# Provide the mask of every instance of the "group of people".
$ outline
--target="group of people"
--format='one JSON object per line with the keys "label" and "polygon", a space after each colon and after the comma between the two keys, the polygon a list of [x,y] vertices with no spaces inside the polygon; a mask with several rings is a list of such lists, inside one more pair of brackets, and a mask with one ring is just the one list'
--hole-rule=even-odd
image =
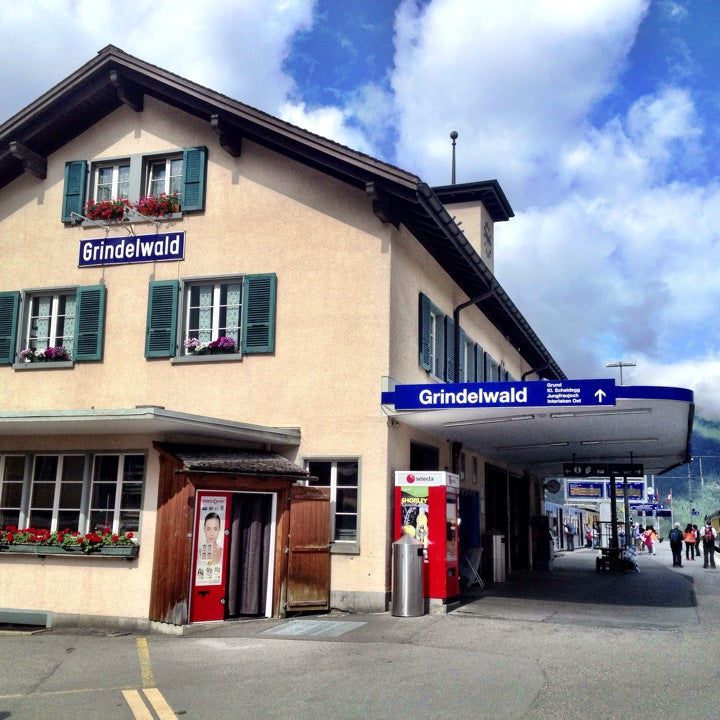
{"label": "group of people", "polygon": [[715,569],[715,542],[717,538],[717,533],[708,520],[702,529],[698,529],[697,525],[688,523],[683,532],[679,523],[675,523],[668,536],[673,556],[673,566],[682,568],[682,548],[685,544],[685,561],[695,560],[700,554],[699,548],[702,541],[703,547],[704,568],[710,568]]}
{"label": "group of people", "polygon": [[632,538],[635,549],[638,553],[647,552],[654,555],[656,554],[656,546],[659,540],[657,532],[653,526],[644,527],[638,523],[634,523],[632,530]]}

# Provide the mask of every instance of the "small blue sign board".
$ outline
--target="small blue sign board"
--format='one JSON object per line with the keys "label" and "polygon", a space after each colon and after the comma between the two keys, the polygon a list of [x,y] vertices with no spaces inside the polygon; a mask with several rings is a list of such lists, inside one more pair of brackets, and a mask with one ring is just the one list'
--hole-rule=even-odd
{"label": "small blue sign board", "polygon": [[86,267],[138,263],[159,262],[183,260],[185,248],[185,232],[180,232],[166,233],[127,237],[90,239],[80,241],[78,267]]}
{"label": "small blue sign board", "polygon": [[692,509],[691,510],[691,516],[698,516],[700,515],[699,511],[694,508]]}
{"label": "small blue sign board", "polygon": [[596,501],[604,498],[605,484],[603,481],[566,481],[566,498],[569,500],[589,500]]}
{"label": "small blue sign board", "polygon": [[611,379],[569,380],[516,382],[405,385],[397,385],[393,391],[382,393],[382,403],[393,404],[396,410],[504,407],[569,407],[615,405],[616,399],[615,381]]}

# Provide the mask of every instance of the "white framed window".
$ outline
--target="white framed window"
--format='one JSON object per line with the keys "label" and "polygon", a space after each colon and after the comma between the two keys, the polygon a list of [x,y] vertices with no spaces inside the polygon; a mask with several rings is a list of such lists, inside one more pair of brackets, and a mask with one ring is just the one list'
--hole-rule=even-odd
{"label": "white framed window", "polygon": [[183,182],[183,162],[182,157],[172,156],[170,157],[153,159],[148,161],[147,170],[146,195],[156,197],[164,193],[181,195]]}
{"label": "white framed window", "polygon": [[53,532],[57,530],[78,530],[80,526],[81,505],[84,474],[84,455],[37,455],[34,459],[29,509],[27,525],[34,528],[45,529]]}
{"label": "white framed window", "polygon": [[311,480],[309,484],[318,487],[330,487],[331,529],[331,540],[335,543],[356,544],[358,540],[359,521],[358,506],[359,482],[359,463],[357,459],[337,460],[306,460],[305,466],[309,473],[316,478]]}
{"label": "white framed window", "polygon": [[24,478],[25,457],[21,455],[0,456],[0,527],[7,525],[19,526]]}
{"label": "white framed window", "polygon": [[77,294],[75,290],[69,292],[60,292],[53,294],[29,294],[26,299],[28,311],[27,315],[25,339],[25,347],[35,350],[44,350],[50,347],[64,346],[70,355],[72,351],[76,325],[76,310]]}
{"label": "white framed window", "polygon": [[125,199],[129,197],[130,185],[130,162],[127,160],[112,164],[97,165],[94,169],[93,194],[93,198],[96,202],[100,202],[110,200]]}
{"label": "white framed window", "polygon": [[53,454],[42,453],[27,457],[31,469],[27,485],[24,480],[26,456],[12,455],[0,456],[0,525],[13,525],[47,530],[51,532],[67,530],[85,533],[92,530],[100,531],[108,527],[115,533],[132,531],[138,536],[145,469],[145,456],[139,453],[89,454]]}
{"label": "white framed window", "polygon": [[[239,278],[216,280],[204,280],[200,282],[189,282],[185,284],[185,297],[183,343],[194,338],[201,343],[209,343],[223,336],[233,338],[238,353],[241,346],[241,331],[243,279]],[[189,354],[191,350],[185,350]]]}
{"label": "white framed window", "polygon": [[136,454],[99,454],[94,457],[88,527],[88,531],[100,531],[107,527],[114,533],[131,532],[138,534],[145,463],[145,456]]}

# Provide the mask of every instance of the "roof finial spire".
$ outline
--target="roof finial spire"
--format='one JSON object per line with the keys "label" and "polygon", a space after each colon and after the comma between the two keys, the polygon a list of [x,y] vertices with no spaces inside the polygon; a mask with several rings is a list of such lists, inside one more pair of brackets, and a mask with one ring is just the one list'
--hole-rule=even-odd
{"label": "roof finial spire", "polygon": [[452,141],[452,164],[451,183],[452,185],[456,184],[456,160],[455,162],[456,154],[456,140],[458,137],[458,132],[454,130],[450,132],[450,137]]}

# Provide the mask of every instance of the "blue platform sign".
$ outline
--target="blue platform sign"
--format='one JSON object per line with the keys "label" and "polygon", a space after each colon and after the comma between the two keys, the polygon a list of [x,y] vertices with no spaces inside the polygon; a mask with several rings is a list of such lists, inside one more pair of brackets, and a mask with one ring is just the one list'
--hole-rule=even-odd
{"label": "blue platform sign", "polygon": [[396,410],[465,408],[540,407],[560,408],[569,407],[615,405],[616,399],[615,381],[611,379],[591,380],[564,380],[517,382],[471,383],[416,385],[397,385],[393,391],[383,393],[382,403],[393,404]]}
{"label": "blue platform sign", "polygon": [[86,267],[138,263],[159,262],[183,260],[185,247],[185,232],[173,232],[138,236],[111,238],[87,239],[80,242],[78,267]]}

